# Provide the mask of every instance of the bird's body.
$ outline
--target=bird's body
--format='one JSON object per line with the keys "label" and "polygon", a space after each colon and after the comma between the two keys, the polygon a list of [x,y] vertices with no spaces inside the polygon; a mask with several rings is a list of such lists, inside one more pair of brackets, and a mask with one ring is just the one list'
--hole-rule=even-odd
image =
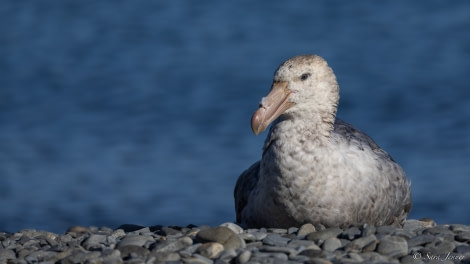
{"label": "bird's body", "polygon": [[270,123],[274,121],[264,144],[262,158],[243,173],[239,178],[234,192],[237,222],[246,227],[284,227],[299,226],[305,223],[322,224],[326,226],[358,226],[366,223],[376,225],[388,224],[401,225],[411,209],[411,198],[409,184],[401,167],[369,137],[352,126],[336,118],[336,111],[339,98],[339,88],[333,71],[321,57],[314,55],[305,55],[291,58],[278,68],[274,78],[273,88],[268,96],[262,99],[259,110],[253,115],[252,126],[255,133],[262,132]]}

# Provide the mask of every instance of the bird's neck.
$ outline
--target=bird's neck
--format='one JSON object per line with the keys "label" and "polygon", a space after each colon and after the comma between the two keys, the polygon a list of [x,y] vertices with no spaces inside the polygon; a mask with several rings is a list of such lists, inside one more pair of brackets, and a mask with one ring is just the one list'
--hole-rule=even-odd
{"label": "bird's neck", "polygon": [[332,109],[329,111],[299,111],[288,113],[281,115],[276,126],[279,126],[280,132],[288,134],[307,135],[310,137],[324,137],[329,138],[330,135],[334,127],[335,118],[336,114],[336,109]]}

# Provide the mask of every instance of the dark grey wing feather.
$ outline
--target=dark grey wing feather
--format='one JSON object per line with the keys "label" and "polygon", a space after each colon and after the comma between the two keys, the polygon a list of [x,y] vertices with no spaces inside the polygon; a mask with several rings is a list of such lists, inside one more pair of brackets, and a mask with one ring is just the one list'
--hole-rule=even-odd
{"label": "dark grey wing feather", "polygon": [[247,204],[249,200],[250,193],[256,186],[258,182],[259,176],[260,160],[251,166],[240,175],[237,181],[234,192],[235,203],[236,215],[236,222],[241,224],[241,215],[242,211]]}

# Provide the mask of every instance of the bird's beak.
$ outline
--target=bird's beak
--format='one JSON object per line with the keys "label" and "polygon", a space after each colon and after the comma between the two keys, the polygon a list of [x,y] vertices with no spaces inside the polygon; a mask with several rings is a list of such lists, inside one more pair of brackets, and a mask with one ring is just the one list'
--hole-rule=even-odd
{"label": "bird's beak", "polygon": [[269,125],[272,122],[278,117],[285,111],[294,105],[294,102],[289,102],[289,98],[292,92],[293,91],[287,90],[288,82],[280,81],[275,81],[272,86],[271,90],[267,96],[262,98],[260,103],[259,108],[253,115],[251,121],[251,126],[253,131],[255,135],[257,135],[265,130]]}

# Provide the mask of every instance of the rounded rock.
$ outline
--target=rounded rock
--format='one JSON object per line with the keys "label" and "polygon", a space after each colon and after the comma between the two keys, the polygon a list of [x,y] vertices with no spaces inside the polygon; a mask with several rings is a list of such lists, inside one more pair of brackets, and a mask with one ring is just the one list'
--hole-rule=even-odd
{"label": "rounded rock", "polygon": [[308,234],[306,238],[309,240],[311,240],[317,242],[321,240],[325,240],[332,237],[336,237],[343,232],[343,230],[339,228],[335,227],[336,228],[328,228],[324,230],[319,231]]}
{"label": "rounded rock", "polygon": [[244,240],[237,236],[230,228],[223,226],[217,226],[219,227],[206,228],[198,232],[196,236],[196,240],[203,243],[208,242],[217,242],[223,245],[225,249],[236,249],[241,247],[245,247],[245,243]]}
{"label": "rounded rock", "polygon": [[408,251],[408,245],[406,239],[402,237],[396,236],[386,236],[380,240],[377,251],[378,252],[387,256],[395,258],[403,257],[403,256],[407,255]]}
{"label": "rounded rock", "polygon": [[300,238],[302,238],[311,233],[315,232],[316,230],[314,226],[310,223],[308,223],[303,225],[302,225],[297,232],[297,236]]}
{"label": "rounded rock", "polygon": [[224,247],[222,244],[215,242],[207,242],[209,243],[205,243],[198,247],[198,248],[196,251],[196,252],[205,257],[211,259],[217,258],[224,249]]}
{"label": "rounded rock", "polygon": [[224,223],[219,226],[223,226],[226,227],[230,229],[236,234],[240,234],[244,232],[244,229],[238,225],[230,222],[226,222],[228,223]]}
{"label": "rounded rock", "polygon": [[334,237],[331,237],[324,241],[324,242],[322,246],[323,250],[330,252],[332,252],[336,250],[342,246],[341,242],[338,238]]}
{"label": "rounded rock", "polygon": [[250,251],[246,250],[244,251],[237,257],[236,262],[236,263],[241,264],[248,262],[250,260],[251,256],[252,255]]}

